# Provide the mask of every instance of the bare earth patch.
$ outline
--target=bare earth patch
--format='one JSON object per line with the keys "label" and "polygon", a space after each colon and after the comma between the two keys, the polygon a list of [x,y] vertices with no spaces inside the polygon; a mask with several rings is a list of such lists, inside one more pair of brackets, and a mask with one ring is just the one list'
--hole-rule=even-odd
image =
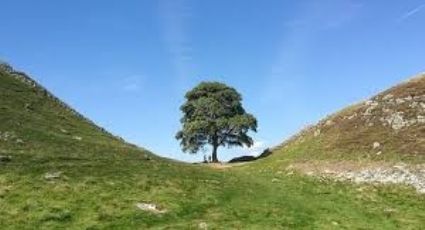
{"label": "bare earth patch", "polygon": [[418,193],[425,193],[425,164],[410,165],[403,163],[392,164],[380,162],[373,162],[363,163],[348,161],[328,162],[317,161],[313,162],[305,162],[292,164],[285,169],[291,171],[295,170],[311,176],[328,177],[340,181],[351,181],[355,183],[371,183],[394,184],[405,184],[414,187]]}
{"label": "bare earth patch", "polygon": [[212,168],[217,169],[224,169],[240,166],[244,165],[248,162],[242,162],[238,163],[212,163],[204,164]]}

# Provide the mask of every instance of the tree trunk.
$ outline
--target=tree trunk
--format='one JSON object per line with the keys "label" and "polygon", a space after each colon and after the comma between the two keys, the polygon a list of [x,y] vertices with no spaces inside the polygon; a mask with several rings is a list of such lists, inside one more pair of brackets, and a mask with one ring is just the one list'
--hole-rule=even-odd
{"label": "tree trunk", "polygon": [[217,153],[218,145],[216,144],[213,145],[212,157],[212,161],[213,163],[217,163],[219,162],[218,160]]}

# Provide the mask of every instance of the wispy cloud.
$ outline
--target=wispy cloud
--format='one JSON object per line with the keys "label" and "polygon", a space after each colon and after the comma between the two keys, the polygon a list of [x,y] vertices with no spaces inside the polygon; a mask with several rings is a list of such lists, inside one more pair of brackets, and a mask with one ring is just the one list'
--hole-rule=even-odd
{"label": "wispy cloud", "polygon": [[187,21],[190,17],[192,12],[191,6],[187,0],[162,0],[160,3],[159,12],[163,30],[163,36],[167,50],[171,56],[171,60],[176,72],[177,80],[180,84],[186,81],[192,73],[194,68],[191,43],[189,39],[187,25]]}
{"label": "wispy cloud", "polygon": [[143,78],[139,76],[133,76],[125,78],[123,84],[122,88],[124,91],[131,92],[135,92],[141,90],[142,86],[142,82]]}
{"label": "wispy cloud", "polygon": [[323,30],[337,28],[349,22],[356,16],[358,12],[364,5],[357,2],[358,1],[348,0],[341,0],[337,1],[329,0],[321,0],[323,1],[311,2],[305,4],[301,9],[294,19],[289,21],[285,22],[285,26],[286,26],[290,29],[302,29],[317,30]]}
{"label": "wispy cloud", "polygon": [[421,5],[420,5],[413,9],[407,12],[400,17],[398,21],[401,22],[402,22],[415,15],[421,11],[425,9],[425,3]]}
{"label": "wispy cloud", "polygon": [[[269,75],[265,82],[266,85],[263,88],[264,93],[262,98],[263,102],[272,105],[276,102],[288,97],[289,94],[299,92],[298,85],[302,85],[301,79],[294,76],[301,71],[297,68],[304,68],[302,63],[307,61],[310,48],[314,43],[314,40],[317,35],[324,31],[332,30],[340,28],[350,23],[359,13],[363,6],[356,1],[350,0],[342,0],[338,1],[326,0],[309,2],[305,3],[295,15],[292,19],[287,21],[282,24],[285,28],[285,35],[278,46],[275,60],[271,66]],[[291,75],[291,78],[285,77]]]}

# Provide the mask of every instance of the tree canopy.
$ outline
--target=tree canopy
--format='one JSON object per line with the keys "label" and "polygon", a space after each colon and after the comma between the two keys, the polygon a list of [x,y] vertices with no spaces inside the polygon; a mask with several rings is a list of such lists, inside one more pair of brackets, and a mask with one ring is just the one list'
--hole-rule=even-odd
{"label": "tree canopy", "polygon": [[242,96],[233,88],[218,82],[203,82],[185,94],[186,101],[180,108],[183,113],[183,118],[181,119],[182,129],[177,133],[176,137],[180,142],[184,152],[196,153],[207,145],[212,146],[212,162],[218,162],[217,151],[218,147],[223,146],[227,147],[240,146],[252,146],[254,140],[247,134],[251,130],[256,132],[257,128],[257,121],[255,117],[245,111],[242,105]]}

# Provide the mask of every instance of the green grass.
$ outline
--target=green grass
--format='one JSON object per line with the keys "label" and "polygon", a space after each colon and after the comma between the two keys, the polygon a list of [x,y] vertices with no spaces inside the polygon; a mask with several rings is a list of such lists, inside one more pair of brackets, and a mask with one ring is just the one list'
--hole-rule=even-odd
{"label": "green grass", "polygon": [[[175,163],[162,160],[146,160],[136,151],[129,150],[125,155],[116,155],[119,149],[102,152],[112,157],[94,158],[96,157],[66,160],[60,157],[34,155],[34,153],[21,153],[13,155],[13,161],[0,166],[0,225],[12,229],[103,229],[108,228],[133,229],[160,228],[179,229],[196,228],[200,222],[206,222],[211,229],[239,229],[243,228],[256,229],[291,229],[295,228],[308,229],[320,228],[375,229],[418,229],[425,224],[425,213],[423,207],[425,197],[417,195],[413,189],[394,186],[364,186],[320,180],[297,175],[279,174],[276,169],[260,163],[224,170],[218,170],[200,166]],[[168,210],[166,214],[157,215],[144,212],[136,208],[136,202],[153,202]],[[63,172],[61,178],[54,180],[43,179],[45,172]]]}
{"label": "green grass", "polygon": [[[12,155],[11,162],[0,162],[0,229],[198,229],[199,223],[206,223],[209,229],[419,229],[425,225],[425,196],[417,194],[412,188],[397,186],[356,185],[307,177],[299,174],[287,175],[284,170],[303,147],[298,147],[251,164],[225,169],[215,169],[199,165],[184,164],[156,157],[147,151],[128,144],[96,127],[91,123],[75,115],[65,107],[46,95],[44,91],[24,84],[0,70],[0,132],[13,132],[16,137],[6,141],[0,140],[0,155]],[[166,214],[152,214],[135,208],[138,202],[152,202],[167,210]],[[49,172],[63,172],[59,179],[47,180],[43,177]],[[23,143],[17,143],[16,139],[22,139]],[[74,140],[77,135],[83,140]],[[31,109],[26,108],[29,102]]]}

